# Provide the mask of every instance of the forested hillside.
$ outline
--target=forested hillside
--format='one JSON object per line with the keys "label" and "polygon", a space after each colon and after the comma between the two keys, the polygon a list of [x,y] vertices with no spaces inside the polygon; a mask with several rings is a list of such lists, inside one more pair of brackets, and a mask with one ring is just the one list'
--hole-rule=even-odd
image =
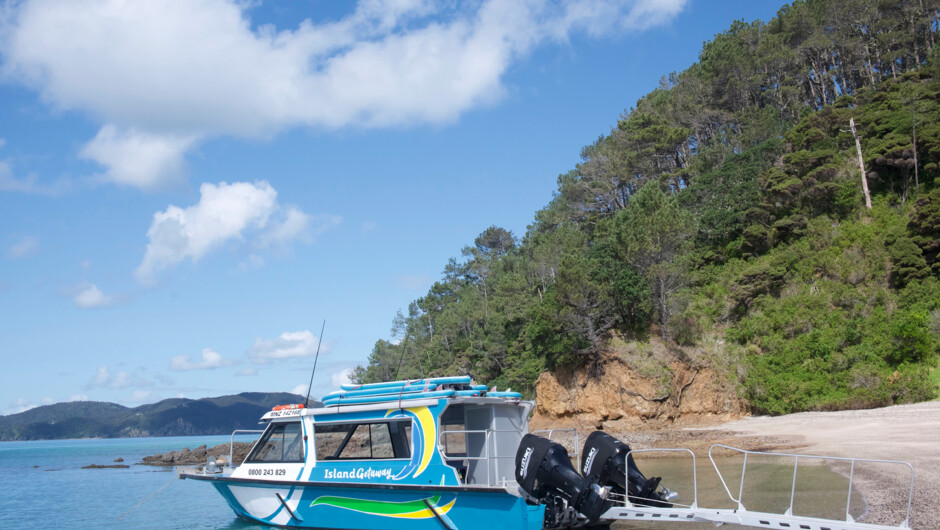
{"label": "forested hillside", "polygon": [[0,441],[22,440],[137,437],[148,436],[173,436],[229,434],[236,429],[256,429],[261,416],[276,405],[295,403],[304,397],[288,393],[267,393],[247,392],[240,394],[194,400],[183,398],[166,399],[156,403],[129,408],[114,403],[82,401],[41,406],[19,413],[0,417]]}
{"label": "forested hillside", "polygon": [[[815,409],[863,407],[935,398],[940,326],[940,53],[937,47],[940,0],[807,0],[785,5],[771,22],[738,22],[703,46],[697,64],[663,78],[661,84],[620,117],[613,129],[581,150],[581,164],[558,178],[558,190],[521,237],[493,225],[446,265],[441,279],[393,320],[392,341],[380,340],[356,376],[361,382],[457,373],[531,393],[541,371],[591,365],[600,361],[611,340],[663,340],[691,365],[709,366],[734,383],[754,411],[776,413]],[[724,345],[717,354],[697,354],[696,345],[706,340]]]}

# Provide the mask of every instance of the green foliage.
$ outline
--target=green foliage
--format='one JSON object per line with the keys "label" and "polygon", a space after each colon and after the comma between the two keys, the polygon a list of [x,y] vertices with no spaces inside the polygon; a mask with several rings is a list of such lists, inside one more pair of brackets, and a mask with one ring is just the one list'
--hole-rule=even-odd
{"label": "green foliage", "polygon": [[694,218],[691,213],[680,208],[675,195],[666,195],[654,181],[639,190],[633,197],[628,207],[620,211],[614,219],[612,237],[620,251],[624,261],[644,274],[652,289],[662,337],[668,337],[670,319],[677,311],[673,295],[683,284],[684,266],[679,257],[684,251],[695,229]]}
{"label": "green foliage", "polygon": [[929,267],[931,272],[936,276],[940,276],[940,182],[935,181],[933,190],[927,195],[917,200],[908,227],[911,237],[911,241],[919,247],[924,260]]}
{"label": "green foliage", "polygon": [[777,250],[750,266],[739,281],[739,290],[755,290],[772,276],[780,292],[760,292],[751,298],[752,306],[727,333],[728,339],[754,348],[747,359],[746,394],[755,410],[775,414],[802,410],[865,407],[928,399],[932,396],[926,368],[937,363],[940,336],[931,329],[931,315],[940,303],[940,281],[914,281],[898,292],[882,281],[882,274],[863,274],[891,253],[885,242],[889,232],[902,225],[904,217],[880,207],[873,222],[843,223],[837,226],[814,225],[813,240],[826,244],[806,245],[801,242]]}
{"label": "green foliage", "polygon": [[923,252],[906,233],[898,229],[887,234],[886,243],[893,264],[892,275],[893,283],[898,286],[902,286],[914,279],[924,278],[927,274],[927,263],[923,256]]}
{"label": "green foliage", "polygon": [[699,220],[700,225],[699,234],[702,244],[724,245],[743,233],[761,212],[751,212],[761,206],[759,175],[771,167],[780,154],[781,142],[777,139],[770,139],[752,149],[730,156],[718,167],[704,172],[693,181],[680,195],[680,204],[692,210]]}
{"label": "green foliage", "polygon": [[931,368],[931,371],[929,373],[929,378],[934,388],[934,398],[936,399],[940,398],[940,369],[936,368]]}
{"label": "green foliage", "polygon": [[[460,373],[531,394],[541,370],[576,367],[597,361],[613,336],[641,343],[657,328],[666,341],[702,349],[702,341],[729,341],[728,355],[703,356],[723,378],[738,385],[755,410],[776,414],[804,410],[872,406],[934,397],[940,335],[940,53],[935,48],[940,1],[802,0],[784,6],[771,22],[736,23],[704,45],[696,65],[670,75],[618,119],[615,127],[581,150],[580,164],[557,178],[557,192],[519,241],[506,229],[490,226],[446,266],[439,282],[394,319],[391,341],[378,340],[368,362],[354,373],[361,382]],[[666,361],[651,354],[635,365],[658,378]],[[855,141],[848,124],[855,119],[866,174],[861,175]],[[870,188],[873,209],[863,207],[862,178]]]}

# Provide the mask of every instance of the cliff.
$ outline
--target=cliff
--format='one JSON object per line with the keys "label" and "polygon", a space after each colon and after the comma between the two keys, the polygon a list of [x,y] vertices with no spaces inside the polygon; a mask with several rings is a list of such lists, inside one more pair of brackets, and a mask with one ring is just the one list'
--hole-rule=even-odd
{"label": "cliff", "polygon": [[[743,416],[747,411],[746,405],[738,396],[733,384],[722,379],[706,358],[708,352],[698,348],[684,348],[673,345],[668,346],[655,338],[648,343],[626,342],[615,338],[596,363],[574,370],[541,373],[536,384],[536,406],[532,429],[567,427],[621,431],[654,430],[680,426],[709,425]],[[719,341],[711,345],[721,350],[723,344]]]}

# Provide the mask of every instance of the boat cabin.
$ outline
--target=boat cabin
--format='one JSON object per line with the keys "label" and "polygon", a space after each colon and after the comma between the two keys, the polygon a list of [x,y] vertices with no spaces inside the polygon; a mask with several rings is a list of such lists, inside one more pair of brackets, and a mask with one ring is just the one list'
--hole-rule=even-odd
{"label": "boat cabin", "polygon": [[438,385],[405,393],[400,389],[351,389],[326,396],[324,406],[315,408],[279,408],[264,415],[263,420],[269,424],[241,466],[231,476],[258,479],[320,481],[413,483],[486,487],[504,486],[515,481],[515,455],[521,439],[528,431],[528,420],[533,404],[516,393],[504,392],[488,395],[484,387],[469,387],[469,377],[459,382]]}

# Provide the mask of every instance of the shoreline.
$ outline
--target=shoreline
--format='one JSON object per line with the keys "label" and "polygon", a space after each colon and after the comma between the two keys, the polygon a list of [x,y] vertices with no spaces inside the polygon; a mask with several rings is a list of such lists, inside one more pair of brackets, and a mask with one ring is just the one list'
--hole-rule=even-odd
{"label": "shoreline", "polygon": [[[914,529],[940,528],[940,514],[936,510],[940,496],[940,400],[922,403],[898,405],[877,409],[828,412],[810,412],[778,417],[753,417],[725,424],[720,428],[744,434],[757,432],[786,437],[801,443],[803,452],[832,456],[904,461],[910,463],[914,470],[914,487],[910,525]],[[857,486],[872,509],[872,518],[870,522],[897,525],[903,520],[910,480],[907,470],[896,466],[881,465],[862,468],[856,472]],[[898,493],[902,493],[904,504],[898,507]]]}
{"label": "shoreline", "polygon": [[[937,510],[940,494],[940,400],[874,409],[825,412],[805,412],[775,417],[761,416],[744,418],[704,427],[691,427],[642,432],[613,433],[638,448],[679,447],[691,449],[698,455],[704,455],[712,444],[719,443],[756,451],[797,453],[846,458],[850,457],[908,462],[914,468],[914,487],[909,526],[914,529],[940,528],[940,514]],[[855,472],[854,486],[863,495],[871,514],[864,522],[894,526],[901,525],[907,510],[907,501],[911,478],[905,465],[859,465]],[[831,466],[837,472],[847,475],[847,470]]]}

